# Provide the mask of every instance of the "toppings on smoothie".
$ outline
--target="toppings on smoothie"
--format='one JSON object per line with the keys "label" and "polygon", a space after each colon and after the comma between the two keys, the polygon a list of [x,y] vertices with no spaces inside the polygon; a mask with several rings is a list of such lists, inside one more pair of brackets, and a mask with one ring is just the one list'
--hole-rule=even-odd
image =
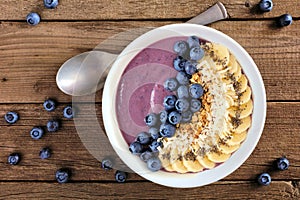
{"label": "toppings on smoothie", "polygon": [[178,71],[184,71],[185,69],[185,64],[187,60],[185,59],[181,56],[177,56],[174,60],[173,63],[174,69]]}
{"label": "toppings on smoothie", "polygon": [[136,155],[140,155],[138,154],[142,153],[143,149],[143,145],[140,143],[136,141],[132,143],[131,143],[129,147],[130,152]]}
{"label": "toppings on smoothie", "polygon": [[177,41],[174,46],[174,51],[180,56],[184,56],[189,49],[188,45],[186,41]]}
{"label": "toppings on smoothie", "polygon": [[148,169],[149,169],[154,172],[155,171],[157,171],[161,169],[162,165],[160,160],[158,159],[160,158],[154,157],[150,158],[147,162]]}
{"label": "toppings on smoothie", "polygon": [[169,95],[165,97],[164,98],[163,104],[164,108],[168,111],[171,110],[175,108],[175,104],[177,100],[177,97],[174,95]]}
{"label": "toppings on smoothie", "polygon": [[166,80],[164,84],[164,88],[169,91],[175,91],[177,88],[179,83],[178,82],[175,78],[170,78]]}
{"label": "toppings on smoothie", "polygon": [[149,133],[145,132],[142,132],[138,134],[136,138],[136,141],[140,143],[141,144],[146,145],[144,144],[149,144],[151,140],[151,135]]}

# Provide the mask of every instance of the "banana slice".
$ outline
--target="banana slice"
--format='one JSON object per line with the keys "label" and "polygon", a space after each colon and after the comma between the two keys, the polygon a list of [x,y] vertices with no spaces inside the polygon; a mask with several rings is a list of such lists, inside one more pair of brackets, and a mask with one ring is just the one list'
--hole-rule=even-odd
{"label": "banana slice", "polygon": [[237,65],[237,69],[233,74],[234,77],[237,82],[241,77],[242,73],[241,71],[241,67],[238,63]]}
{"label": "banana slice", "polygon": [[207,169],[211,169],[215,167],[216,164],[207,158],[207,156],[202,157],[198,156],[197,155],[197,159],[202,166]]}
{"label": "banana slice", "polygon": [[230,154],[236,151],[240,146],[240,144],[238,144],[231,146],[224,144],[220,144],[218,147],[218,149],[222,152],[226,154]]}
{"label": "banana slice", "polygon": [[162,164],[162,167],[167,171],[174,171],[170,162],[170,149],[169,146],[166,150],[166,148],[163,148],[161,152],[160,152],[158,156]]}
{"label": "banana slice", "polygon": [[232,154],[228,154],[221,152],[210,152],[206,154],[208,159],[213,162],[217,163],[221,163],[226,161],[227,160],[228,160],[231,155]]}
{"label": "banana slice", "polygon": [[240,100],[235,100],[235,105],[242,104],[247,104],[245,103],[250,102],[252,91],[251,93],[251,88],[247,86],[247,88],[242,94],[239,99]]}
{"label": "banana slice", "polygon": [[196,158],[196,156],[189,148],[182,156],[183,165],[185,166],[188,171],[193,172],[198,172],[203,171],[204,168],[199,162]]}
{"label": "banana slice", "polygon": [[239,83],[239,87],[241,88],[239,88],[241,92],[243,92],[247,89],[248,85],[248,81],[245,75],[243,73],[238,81]]}
{"label": "banana slice", "polygon": [[230,68],[229,73],[233,74],[237,71],[238,65],[238,64],[234,56],[231,55],[230,58],[228,66]]}
{"label": "banana slice", "polygon": [[[234,133],[238,133],[239,134],[245,131],[251,126],[251,122],[252,122],[251,116],[249,116],[245,118],[239,120],[239,125],[236,127],[232,127],[232,130]],[[230,125],[232,126],[232,124]]]}
{"label": "banana slice", "polygon": [[226,95],[226,100],[228,104],[228,107],[234,106],[235,105],[235,101],[232,96],[228,95]]}
{"label": "banana slice", "polygon": [[226,143],[227,144],[231,146],[238,145],[240,144],[246,139],[247,135],[247,131],[245,131],[241,133],[233,133],[230,138],[230,139],[227,140]]}
{"label": "banana slice", "polygon": [[182,157],[181,155],[175,147],[171,152],[171,156],[170,160],[172,167],[172,169],[179,173],[186,173],[188,172],[187,168],[183,165]]}
{"label": "banana slice", "polygon": [[214,58],[215,57],[223,63],[220,63],[220,64],[216,62],[216,67],[219,71],[220,70],[223,68],[223,64],[225,66],[227,66],[229,62],[230,54],[227,48],[227,47],[224,46],[219,44],[212,43],[208,43],[209,51],[209,56],[211,52],[213,54],[212,58]]}
{"label": "banana slice", "polygon": [[228,109],[229,115],[232,117],[236,117],[237,112],[239,114],[239,118],[241,119],[247,117],[251,115],[253,108],[253,104],[252,100],[251,100],[246,103],[241,105],[242,106],[236,107],[238,106],[233,106]]}

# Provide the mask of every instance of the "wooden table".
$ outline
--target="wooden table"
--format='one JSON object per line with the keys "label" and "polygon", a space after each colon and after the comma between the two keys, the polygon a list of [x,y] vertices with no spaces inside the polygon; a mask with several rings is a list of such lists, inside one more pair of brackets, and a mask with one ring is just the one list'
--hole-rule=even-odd
{"label": "wooden table", "polygon": [[[62,108],[72,101],[71,97],[60,92],[55,83],[56,73],[62,63],[72,56],[90,50],[110,36],[134,28],[149,26],[158,27],[167,24],[184,22],[205,10],[216,2],[215,0],[179,0],[175,2],[170,0],[157,1],[151,0],[146,1],[74,0],[61,0],[59,6],[53,10],[44,9],[41,0],[2,0],[0,6],[0,175],[0,199],[46,198],[53,199],[59,198],[74,199],[88,198],[125,199],[133,198],[172,199],[182,198],[201,199],[300,199],[300,45],[300,0],[275,1],[274,9],[269,13],[261,14],[255,8],[259,0],[222,0],[231,18],[209,25],[229,35],[242,45],[254,59],[263,77],[267,93],[267,118],[264,131],[258,145],[247,161],[236,172],[213,184],[198,188],[186,189],[169,188],[152,183],[135,174],[130,174],[126,184],[115,183],[114,171],[104,171],[100,166],[100,162],[93,158],[84,147],[77,134],[73,122],[69,120],[63,120],[62,130],[53,134],[47,134],[42,140],[34,141],[30,138],[29,131],[34,125],[45,125],[49,118],[61,116]],[[70,167],[73,172],[72,181],[67,184],[57,184],[53,175],[59,167]],[[291,26],[277,29],[274,25],[276,17],[289,12],[295,19]],[[284,155],[289,159],[291,164],[288,170],[279,172],[272,168],[273,160]],[[34,27],[27,25],[24,19],[31,10],[41,14],[42,22]],[[272,177],[272,185],[265,187],[255,184],[256,176],[263,172],[269,172]],[[57,99],[59,106],[53,114],[43,110],[42,102],[49,97]],[[17,111],[21,118],[15,125],[7,125],[2,116],[9,110]],[[7,156],[14,151],[21,152],[23,161],[17,166],[7,165]],[[53,156],[48,160],[41,160],[38,155],[40,149],[45,146],[50,146],[53,150]],[[96,101],[99,117],[101,108],[101,96],[97,95]]]}

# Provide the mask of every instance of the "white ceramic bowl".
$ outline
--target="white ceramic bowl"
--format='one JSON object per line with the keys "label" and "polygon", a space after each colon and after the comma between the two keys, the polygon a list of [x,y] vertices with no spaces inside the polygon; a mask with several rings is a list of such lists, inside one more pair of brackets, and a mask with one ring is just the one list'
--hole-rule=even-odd
{"label": "white ceramic bowl", "polygon": [[[200,25],[188,24],[175,24],[161,27],[148,32],[138,38],[125,48],[113,65],[111,70],[108,75],[104,88],[103,97],[103,116],[105,128],[109,139],[114,149],[126,165],[144,178],[156,183],[167,186],[183,188],[196,187],[212,183],[225,177],[234,171],[243,164],[253,151],[259,140],[264,126],[266,114],[266,97],[265,90],[262,78],[256,65],[248,53],[238,43],[228,36],[214,29]],[[254,107],[252,117],[252,125],[248,132],[247,138],[242,144],[240,148],[224,163],[213,169],[197,173],[193,173],[183,174],[166,172],[162,170],[157,172],[150,172],[145,164],[141,161],[139,157],[131,154],[128,149],[128,145],[124,139],[118,127],[115,104],[116,102],[116,93],[121,76],[128,63],[138,54],[140,50],[162,39],[175,36],[190,36],[195,35],[205,40],[225,45],[236,57],[248,79],[253,92]]]}

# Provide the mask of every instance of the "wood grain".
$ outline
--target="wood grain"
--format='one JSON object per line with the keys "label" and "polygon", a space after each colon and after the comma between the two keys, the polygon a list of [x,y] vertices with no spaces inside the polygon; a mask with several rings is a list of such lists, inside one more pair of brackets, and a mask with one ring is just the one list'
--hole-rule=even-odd
{"label": "wood grain", "polygon": [[[0,121],[1,132],[0,130],[0,180],[53,180],[55,171],[61,167],[70,167],[74,172],[73,180],[79,181],[98,180],[114,180],[113,171],[105,171],[100,168],[100,162],[95,159],[85,148],[80,139],[75,128],[72,120],[66,120],[61,117],[64,104],[61,104],[54,113],[49,113],[43,110],[42,105],[36,104],[12,104],[8,105],[0,105],[0,116],[3,116],[6,111],[14,110],[19,112],[21,119],[14,125],[7,125],[3,118]],[[300,107],[300,103],[268,103],[268,113],[265,128],[257,147],[248,160],[237,170],[224,180],[255,180],[257,175],[263,172],[269,172],[274,180],[300,180],[300,161],[299,157],[300,141],[300,137],[299,133],[300,129],[300,116],[299,112]],[[56,133],[48,133],[40,140],[35,141],[31,139],[29,132],[33,126],[45,126],[48,120],[54,118],[61,118],[62,120],[62,129]],[[288,170],[280,172],[274,169],[273,161],[282,156],[287,156],[291,164]],[[7,163],[7,156],[11,153],[16,151],[21,153],[23,157],[22,162],[17,166],[9,166]],[[48,160],[41,160],[38,155],[41,148],[49,145],[53,151],[53,156]],[[81,105],[78,117],[84,117],[88,119],[93,119],[88,113],[90,105]],[[101,104],[96,104],[96,111],[100,125],[102,117],[100,113],[101,108]],[[142,178],[134,174],[130,174],[130,180],[143,180]],[[84,127],[88,129],[92,124],[87,123]],[[99,145],[98,149],[102,149]]]}
{"label": "wood grain", "polygon": [[[134,19],[188,19],[193,17],[202,12],[218,1],[214,0],[178,0],[174,5],[174,1],[168,0],[157,1],[153,0],[148,1],[142,0],[137,0],[133,1],[127,0],[123,1],[97,0],[88,0],[84,1],[80,0],[68,0],[60,1],[59,6],[53,10],[45,9],[41,0],[25,0],[21,1],[15,0],[2,0],[0,7],[0,20],[25,20],[26,15],[30,12],[38,12],[41,16],[42,20],[111,20]],[[257,6],[258,0],[238,0],[234,1],[230,0],[222,0],[231,18],[239,19],[260,18],[269,18],[276,17],[285,13],[290,13],[295,17],[299,17],[299,13],[300,5],[299,1],[274,1],[274,7],[272,11],[273,12],[263,13],[258,12]]]}
{"label": "wood grain", "polygon": [[[174,23],[174,21],[155,22],[149,21],[123,21],[121,22],[52,22],[42,23],[38,26],[34,27],[29,27],[25,23],[17,22],[4,22],[0,23],[0,73],[0,103],[34,103],[41,102],[48,97],[55,97],[61,102],[70,102],[72,98],[59,91],[56,85],[55,80],[56,73],[60,66],[69,58],[78,54],[92,49],[102,42],[113,35],[118,33],[123,36],[117,39],[113,47],[106,46],[102,46],[103,49],[118,53],[141,32],[141,27],[154,27]],[[299,90],[300,80],[299,76],[300,68],[300,40],[298,36],[298,30],[300,30],[300,22],[295,21],[292,26],[281,29],[275,28],[272,21],[254,21],[250,23],[246,21],[236,21],[232,22],[219,22],[212,25],[212,27],[225,33],[232,37],[244,47],[254,59],[263,77],[267,93],[268,100],[274,101],[278,100],[282,101],[287,100],[300,100],[300,94]],[[97,95],[97,102],[101,102],[101,96]]]}
{"label": "wood grain", "polygon": [[149,182],[128,182],[124,184],[110,183],[74,183],[72,184],[34,183],[23,182],[15,183],[0,182],[0,199],[22,199],[26,198],[39,199],[119,199],[168,199],[172,196],[176,196],[177,199],[226,199],[230,200],[251,199],[272,199],[276,200],[287,199],[298,199],[300,196],[299,191],[300,189],[299,182],[281,181],[275,181],[269,186],[265,187],[249,181],[237,181],[233,182],[229,181],[223,181],[211,185],[195,188],[185,189],[169,188]]}

